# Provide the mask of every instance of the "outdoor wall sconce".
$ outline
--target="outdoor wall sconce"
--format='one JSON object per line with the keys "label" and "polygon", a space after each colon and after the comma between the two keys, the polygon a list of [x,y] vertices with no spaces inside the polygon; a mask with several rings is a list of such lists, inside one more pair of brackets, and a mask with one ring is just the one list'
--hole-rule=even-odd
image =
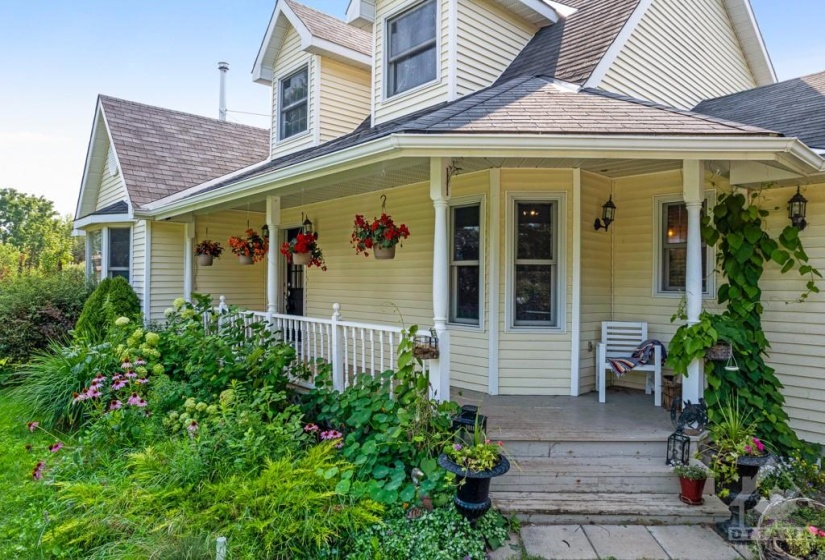
{"label": "outdoor wall sconce", "polygon": [[596,219],[594,225],[595,230],[603,229],[607,231],[610,224],[614,221],[617,208],[616,207],[612,200],[612,194],[609,199],[602,207],[602,220]]}
{"label": "outdoor wall sconce", "polygon": [[268,224],[264,224],[261,229],[262,234],[262,238],[267,240],[269,239],[270,231]]}
{"label": "outdoor wall sconce", "polygon": [[689,460],[690,444],[690,438],[684,434],[682,426],[679,426],[674,433],[670,435],[668,439],[666,465],[672,466],[688,464]]}
{"label": "outdoor wall sconce", "polygon": [[788,216],[793,226],[797,228],[801,231],[804,230],[807,225],[806,216],[806,209],[807,201],[803,195],[801,195],[799,186],[798,185],[796,194],[792,196],[788,203]]}

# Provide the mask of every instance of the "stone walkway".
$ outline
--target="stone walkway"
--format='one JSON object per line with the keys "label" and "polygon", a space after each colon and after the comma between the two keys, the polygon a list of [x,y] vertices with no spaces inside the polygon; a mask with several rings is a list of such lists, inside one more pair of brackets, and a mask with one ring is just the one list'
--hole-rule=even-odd
{"label": "stone walkway", "polygon": [[732,546],[709,527],[697,525],[653,526],[623,525],[524,525],[521,532],[521,542],[510,542],[493,553],[491,560],[515,560],[521,558],[522,548],[533,557],[551,560],[600,560],[604,559],[627,560],[740,560],[752,558],[746,546]]}

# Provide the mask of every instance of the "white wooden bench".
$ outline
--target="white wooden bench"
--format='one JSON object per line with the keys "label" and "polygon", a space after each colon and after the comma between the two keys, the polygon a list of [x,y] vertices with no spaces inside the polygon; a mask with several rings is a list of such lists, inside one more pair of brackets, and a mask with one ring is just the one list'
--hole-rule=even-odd
{"label": "white wooden bench", "polygon": [[[607,374],[613,372],[607,358],[629,358],[635,349],[644,341],[648,339],[647,323],[641,322],[612,322],[602,322],[602,338],[597,347],[596,360],[596,380],[599,393],[599,403],[605,403],[606,381]],[[660,407],[662,398],[662,364],[661,347],[655,346],[653,360],[647,364],[639,365],[630,371],[644,371],[647,375],[645,390],[647,394],[654,393],[654,400],[655,406]]]}

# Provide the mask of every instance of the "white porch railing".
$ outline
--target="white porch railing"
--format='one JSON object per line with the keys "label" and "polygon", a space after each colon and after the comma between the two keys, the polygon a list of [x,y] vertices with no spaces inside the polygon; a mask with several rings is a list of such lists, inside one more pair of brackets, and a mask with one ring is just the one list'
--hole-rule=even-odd
{"label": "white porch railing", "polygon": [[[341,390],[352,384],[358,373],[366,373],[375,376],[396,366],[397,347],[401,340],[401,327],[341,320],[340,305],[335,303],[331,318],[327,319],[254,311],[239,311],[238,316],[248,328],[258,323],[265,323],[295,349],[298,362],[306,367],[313,381],[324,361],[331,365],[334,389]],[[225,298],[220,296],[220,305],[215,309],[222,314],[221,321],[229,310]]]}

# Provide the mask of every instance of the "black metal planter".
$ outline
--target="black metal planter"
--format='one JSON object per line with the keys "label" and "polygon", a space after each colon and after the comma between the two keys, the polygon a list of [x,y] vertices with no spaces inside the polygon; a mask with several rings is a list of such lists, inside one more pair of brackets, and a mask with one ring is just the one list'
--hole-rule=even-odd
{"label": "black metal planter", "polygon": [[[729,492],[724,498],[720,498],[728,507],[731,513],[730,519],[717,524],[719,531],[730,537],[733,531],[746,532],[745,521],[745,514],[757,506],[760,498],[756,483],[756,477],[760,468],[766,464],[772,455],[767,454],[760,456],[744,456],[738,458],[736,466],[739,479],[725,486]],[[742,483],[746,480],[750,483],[746,486]]]}
{"label": "black metal planter", "polygon": [[438,461],[440,466],[446,470],[457,475],[458,490],[454,502],[458,511],[471,523],[483,515],[491,506],[491,501],[489,496],[490,482],[492,478],[503,475],[510,470],[510,464],[506,457],[501,456],[498,464],[492,469],[486,471],[476,472],[469,471],[456,464],[444,454],[440,454]]}

